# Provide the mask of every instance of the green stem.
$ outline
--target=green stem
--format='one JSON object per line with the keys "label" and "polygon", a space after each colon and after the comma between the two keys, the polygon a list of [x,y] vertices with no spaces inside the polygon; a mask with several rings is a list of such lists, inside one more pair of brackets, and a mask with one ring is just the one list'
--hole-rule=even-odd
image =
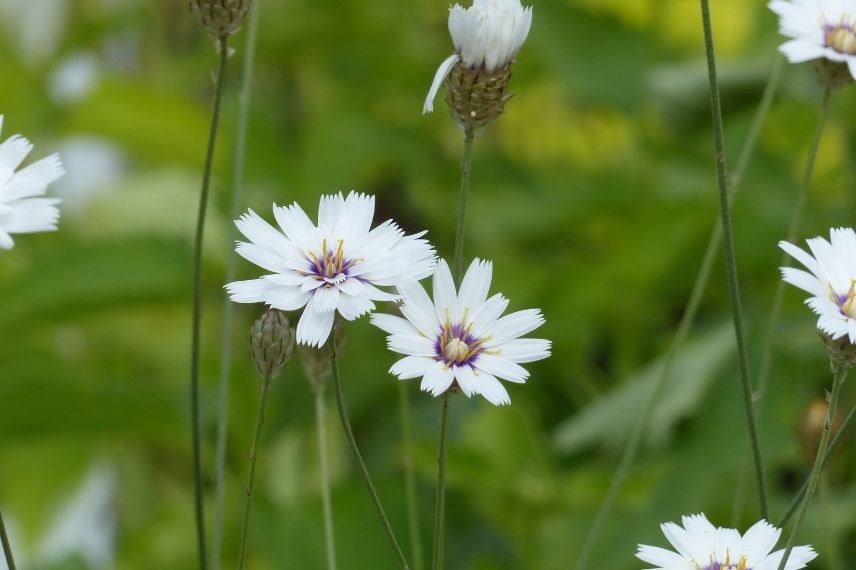
{"label": "green stem", "polygon": [[331,495],[331,488],[328,455],[326,420],[325,391],[323,385],[315,388],[315,411],[317,431],[319,460],[325,539],[325,551],[328,570],[336,570],[337,566]]}
{"label": "green stem", "polygon": [[[854,405],[840,426],[835,435],[831,440],[829,447],[823,459],[823,468],[827,464],[844,438],[846,434],[856,418],[856,405]],[[800,505],[802,500],[805,495],[808,488],[810,479],[807,478],[778,523],[779,528],[783,528]]]}
{"label": "green stem", "polygon": [[807,488],[797,513],[797,517],[788,539],[783,556],[777,570],[784,570],[794,544],[795,539],[803,522],[809,504],[815,492],[826,457],[832,424],[835,414],[841,388],[846,378],[848,370],[848,366],[836,365],[831,395],[829,399],[829,406],[815,461],[809,478]]}
{"label": "green stem", "polygon": [[248,481],[245,491],[246,497],[239,552],[238,570],[243,570],[245,565],[249,526],[253,496],[258,451],[258,447],[265,418],[265,408],[271,384],[270,375],[265,375],[261,382],[259,396],[259,402],[256,425],[249,455]]}
{"label": "green stem", "polygon": [[1,511],[0,514],[0,541],[5,556],[6,564],[9,570],[16,570],[16,566],[14,560],[13,555],[4,520]]}
{"label": "green stem", "polygon": [[763,518],[768,519],[767,493],[760,441],[757,429],[749,370],[738,277],[728,192],[724,143],[722,112],[717,74],[708,0],[700,0],[707,58],[716,154],[716,169],[720,200],[720,207],[728,281],[738,353],[738,359],[748,431],[752,447],[760,510]]}
{"label": "green stem", "polygon": [[[212,540],[211,559],[212,570],[219,570],[222,547],[222,539],[225,510],[224,503],[225,493],[228,423],[229,385],[232,357],[234,312],[235,304],[225,295],[222,309],[223,319],[223,327],[221,341],[221,355],[218,397],[218,410],[215,471],[214,524]],[[256,0],[251,4],[248,22],[239,101],[236,140],[233,161],[233,174],[231,188],[232,197],[229,212],[229,219],[236,219],[242,195],[248,121],[260,7],[261,0]],[[227,254],[226,284],[235,280],[237,256],[231,242]]]}
{"label": "green stem", "polygon": [[347,414],[342,391],[337,350],[335,344],[335,329],[331,334],[328,344],[331,352],[331,364],[334,387],[339,417],[344,431],[348,448],[357,466],[361,476],[369,492],[374,507],[384,529],[386,535],[403,570],[410,570],[408,565],[384,510],[379,497],[373,484],[356,442]]}
{"label": "green stem", "polygon": [[421,539],[421,532],[419,521],[414,462],[415,455],[412,428],[412,424],[408,386],[403,382],[399,382],[399,398],[400,414],[404,452],[403,457],[403,463],[405,478],[406,504],[407,509],[414,570],[422,570],[424,558]]}
{"label": "green stem", "polygon": [[474,139],[474,130],[471,126],[465,129],[464,150],[461,166],[461,182],[460,187],[458,215],[454,251],[454,257],[453,268],[456,282],[459,284],[463,276],[464,266],[464,248],[466,228],[466,222],[470,182],[471,166],[471,162]]}
{"label": "green stem", "polygon": [[[819,117],[805,167],[802,182],[791,217],[785,241],[792,243],[796,241],[803,210],[810,188],[815,163],[828,115],[830,98],[832,93],[831,88],[825,87],[821,99]],[[785,289],[785,281],[779,278],[766,329],[767,333],[764,340],[757,384],[758,391],[762,393],[767,387],[772,361],[772,357],[775,334],[780,318]],[[780,266],[788,264],[789,256],[784,253]]]}
{"label": "green stem", "polygon": [[220,54],[208,142],[207,147],[199,205],[194,243],[193,266],[193,306],[192,329],[191,372],[190,382],[193,461],[195,492],[195,517],[200,570],[205,570],[207,566],[205,540],[202,468],[201,463],[201,433],[199,402],[199,388],[202,304],[201,295],[201,262],[205,221],[220,109],[228,56],[227,37],[219,38]]}
{"label": "green stem", "polygon": [[443,395],[443,399],[438,451],[438,472],[437,493],[435,505],[434,537],[433,550],[433,570],[442,570],[443,566],[444,552],[445,492],[446,450],[450,396],[448,390]]}
{"label": "green stem", "polygon": [[[607,520],[613,509],[619,493],[635,460],[645,430],[662,390],[671,375],[676,355],[682,347],[695,321],[701,301],[708,285],[713,266],[722,239],[722,228],[718,219],[712,228],[701,264],[693,285],[690,296],[671,344],[664,358],[663,366],[639,416],[611,480],[606,494],[599,507],[577,562],[576,569],[581,570],[586,567]],[[755,148],[757,140],[780,82],[784,59],[778,56],[774,64],[737,162],[737,166],[731,176],[730,190],[732,198],[736,195],[742,183],[744,173]]]}

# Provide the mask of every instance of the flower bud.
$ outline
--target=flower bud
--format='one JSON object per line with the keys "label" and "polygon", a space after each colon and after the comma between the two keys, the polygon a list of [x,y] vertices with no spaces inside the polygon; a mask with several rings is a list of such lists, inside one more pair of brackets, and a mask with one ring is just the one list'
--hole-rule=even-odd
{"label": "flower bud", "polygon": [[[332,373],[331,354],[329,343],[326,343],[319,347],[315,347],[302,344],[298,347],[301,353],[301,361],[303,369],[313,391],[323,390]],[[344,327],[334,327],[334,331],[337,354],[341,355],[346,344],[346,337]]]}
{"label": "flower bud", "polygon": [[213,37],[217,39],[233,35],[238,32],[246,16],[251,0],[189,0],[189,8],[198,21],[209,33]]}
{"label": "flower bud", "polygon": [[814,62],[814,70],[818,78],[819,83],[824,87],[827,87],[833,90],[846,86],[854,81],[853,77],[847,64],[826,59],[819,59]]}
{"label": "flower bud", "polygon": [[270,309],[256,320],[252,326],[250,338],[250,349],[252,357],[264,381],[268,382],[276,378],[291,357],[294,348],[295,336],[288,320],[280,310]]}

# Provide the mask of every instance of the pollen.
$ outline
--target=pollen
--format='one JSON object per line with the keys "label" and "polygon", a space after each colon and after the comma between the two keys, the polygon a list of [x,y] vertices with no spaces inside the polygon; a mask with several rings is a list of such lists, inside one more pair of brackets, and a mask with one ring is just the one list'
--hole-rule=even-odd
{"label": "pollen", "polygon": [[837,52],[848,55],[856,55],[856,31],[852,23],[845,23],[843,18],[839,24],[826,26],[825,33],[825,45]]}

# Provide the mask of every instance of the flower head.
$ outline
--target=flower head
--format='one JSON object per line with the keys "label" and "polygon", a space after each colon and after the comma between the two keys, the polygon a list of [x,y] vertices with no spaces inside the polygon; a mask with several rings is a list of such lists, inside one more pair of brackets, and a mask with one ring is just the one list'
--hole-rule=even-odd
{"label": "flower head", "polygon": [[[56,230],[60,213],[56,206],[61,200],[54,198],[44,198],[47,186],[61,177],[64,172],[59,156],[55,154],[37,161],[19,170],[18,167],[34,147],[28,140],[18,135],[14,135],[0,144],[0,249],[12,249],[14,242],[10,234],[21,233],[30,233]],[[0,129],[2,129],[3,118],[0,114]]]}
{"label": "flower head", "polygon": [[[703,514],[682,517],[683,527],[671,522],[660,525],[662,531],[677,552],[654,546],[639,545],[636,557],[653,566],[657,570],[777,570],[785,550],[772,551],[782,531],[763,520],[755,524],[742,537],[736,529],[714,527]],[[811,546],[797,546],[791,551],[784,570],[795,570],[803,568],[817,556]]]}
{"label": "flower head", "polygon": [[345,320],[352,320],[374,309],[374,301],[397,300],[397,296],[381,291],[377,286],[394,286],[402,277],[421,279],[431,274],[435,262],[433,248],[421,237],[425,232],[408,236],[390,219],[371,230],[375,201],[374,197],[352,192],[346,198],[341,194],[321,197],[317,226],[296,203],[286,207],[273,206],[273,212],[281,230],[273,227],[251,210],[236,221],[236,226],[250,242],[239,242],[236,251],[245,258],[272,273],[257,279],[233,282],[226,286],[232,301],[246,303],[263,302],[276,309],[290,311],[306,307],[297,324],[297,344],[320,346],[328,339],[337,310]]}
{"label": "flower head", "polygon": [[769,8],[780,17],[779,29],[781,34],[791,39],[780,46],[780,50],[793,64],[822,58],[833,62],[846,64],[852,76],[856,79],[856,0],[774,0],[769,3]]}
{"label": "flower head", "polygon": [[388,343],[390,350],[407,356],[394,364],[389,371],[401,380],[422,377],[421,389],[435,396],[442,394],[455,383],[468,396],[479,393],[495,405],[510,404],[510,397],[498,378],[523,384],[530,374],[519,364],[546,358],[550,353],[550,342],[542,339],[518,338],[541,326],[545,320],[538,309],[528,309],[502,316],[509,302],[499,293],[487,299],[492,275],[492,263],[476,259],[469,268],[457,292],[448,265],[441,259],[433,275],[433,302],[419,284],[412,280],[404,280],[397,286],[403,301],[401,311],[405,318],[384,314],[374,314],[371,322],[389,334]]}
{"label": "flower head", "polygon": [[779,246],[803,265],[808,271],[787,267],[781,269],[784,281],[808,292],[811,296],[806,302],[819,317],[817,324],[818,329],[834,340],[847,336],[851,344],[856,344],[856,233],[850,228],[830,229],[830,241],[818,237],[806,240],[812,255],[789,243],[782,241]]}
{"label": "flower head", "polygon": [[202,27],[206,29],[213,38],[217,39],[233,35],[239,31],[247,14],[250,4],[250,0],[189,0],[188,4],[191,11]]}
{"label": "flower head", "polygon": [[474,0],[473,5],[466,9],[457,4],[450,8],[448,25],[456,52],[447,58],[439,67],[423,106],[423,113],[433,111],[433,102],[440,87],[447,79],[447,100],[458,123],[471,123],[475,126],[482,126],[501,113],[506,99],[505,88],[510,78],[509,67],[528,36],[532,18],[532,7],[522,7],[520,0]]}

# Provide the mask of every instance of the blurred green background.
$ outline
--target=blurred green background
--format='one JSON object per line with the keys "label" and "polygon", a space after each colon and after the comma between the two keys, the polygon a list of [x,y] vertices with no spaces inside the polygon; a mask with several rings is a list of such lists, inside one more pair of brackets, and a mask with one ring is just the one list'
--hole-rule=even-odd
{"label": "blurred green background", "polygon": [[[31,159],[60,151],[69,174],[50,190],[64,199],[59,233],[18,236],[16,249],[0,254],[0,497],[23,569],[182,569],[195,567],[188,403],[191,239],[210,108],[215,49],[179,0],[3,0],[0,4],[0,113],[5,115],[3,138],[21,132],[37,145]],[[476,141],[467,254],[495,260],[494,288],[512,299],[511,309],[542,307],[548,321],[538,334],[555,342],[552,358],[533,364],[527,385],[510,385],[511,407],[495,408],[482,399],[454,398],[450,439],[447,547],[449,569],[572,569],[647,390],[676,329],[717,212],[708,94],[698,4],[695,0],[543,0],[535,4],[532,31],[516,63],[507,112]],[[410,231],[426,229],[442,256],[451,255],[462,138],[441,102],[430,116],[419,111],[438,63],[451,53],[446,1],[263,0],[250,122],[245,202],[270,220],[270,204],[297,201],[314,217],[320,194],[354,189],[378,195],[378,222],[392,216]],[[656,411],[641,452],[589,567],[633,570],[636,543],[666,545],[657,524],[703,510],[716,524],[746,527],[759,517],[751,478],[738,499],[746,440],[724,267],[719,260],[696,325]],[[817,114],[819,90],[809,65],[788,66],[733,212],[754,376],[781,261],[776,242],[784,237]],[[323,537],[312,395],[296,357],[273,387],[261,451],[250,547],[252,569],[323,569]],[[797,434],[801,415],[832,381],[826,358],[801,292],[788,290],[760,422],[775,520],[811,468]],[[397,390],[382,334],[364,319],[349,326],[344,363],[345,391],[356,434],[396,530],[408,551]],[[233,44],[204,261],[205,300],[203,362],[204,463],[209,500],[212,496],[224,273],[234,234],[227,209],[244,33]],[[735,162],[781,41],[775,17],[762,3],[724,0],[713,2],[729,157]],[[854,221],[853,88],[836,93],[800,235],[809,238]],[[396,565],[345,448],[332,405],[329,417],[336,535],[341,569],[393,569]],[[235,567],[249,442],[256,413],[257,378],[245,348],[248,329],[261,306],[237,307],[231,387],[224,568]],[[827,472],[800,539],[822,553],[813,568],[846,570],[856,558],[856,459],[851,436]],[[412,384],[423,544],[429,554],[439,403]],[[240,278],[259,276],[258,267],[239,261]],[[856,403],[853,386],[845,385],[842,410]]]}

